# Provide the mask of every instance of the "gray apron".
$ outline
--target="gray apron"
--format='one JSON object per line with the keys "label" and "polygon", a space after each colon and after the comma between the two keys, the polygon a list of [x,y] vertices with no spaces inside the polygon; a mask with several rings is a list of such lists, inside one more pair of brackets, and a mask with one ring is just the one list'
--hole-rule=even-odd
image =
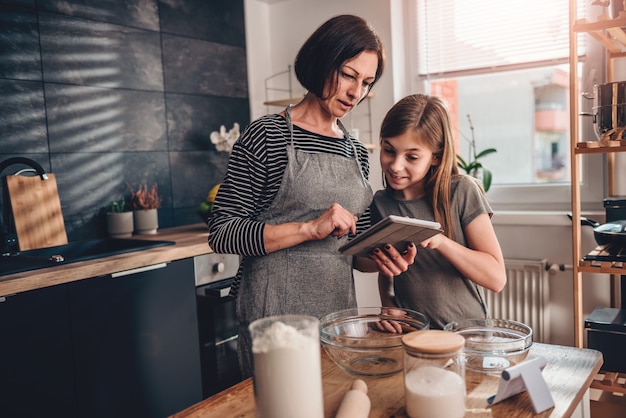
{"label": "gray apron", "polygon": [[[308,241],[296,246],[257,257],[246,257],[243,262],[242,276],[237,298],[237,314],[239,322],[239,351],[240,365],[245,377],[252,375],[251,344],[248,327],[251,322],[262,317],[287,314],[304,314],[319,317],[338,310],[356,307],[356,300],[353,276],[352,256],[344,256],[337,249],[347,241],[347,235],[339,239],[333,236],[329,236],[322,240]],[[278,193],[269,208],[259,219],[269,224],[280,224],[290,222],[305,222],[320,216],[335,201],[359,218],[370,205],[373,196],[371,188],[362,172],[356,147],[339,120],[338,124],[353,147],[354,159],[326,153],[308,153],[295,149],[293,142],[293,128],[289,107],[285,110],[286,120],[290,133],[290,142],[287,147],[288,161]]]}

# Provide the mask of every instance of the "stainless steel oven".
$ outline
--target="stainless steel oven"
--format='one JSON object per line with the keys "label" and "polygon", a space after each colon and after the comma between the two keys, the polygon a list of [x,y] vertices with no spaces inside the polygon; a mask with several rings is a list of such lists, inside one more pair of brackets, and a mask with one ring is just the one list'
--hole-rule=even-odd
{"label": "stainless steel oven", "polygon": [[196,285],[197,305],[202,375],[203,397],[208,397],[241,381],[237,355],[238,324],[236,316],[235,299],[229,295],[230,287],[238,268],[239,262],[239,257],[235,255],[211,253],[194,258]]}

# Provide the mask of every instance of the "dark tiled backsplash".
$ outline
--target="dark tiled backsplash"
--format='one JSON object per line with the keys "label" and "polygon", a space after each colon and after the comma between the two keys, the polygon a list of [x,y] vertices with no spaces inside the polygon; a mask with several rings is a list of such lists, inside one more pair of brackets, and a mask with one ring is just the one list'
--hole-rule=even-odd
{"label": "dark tiled backsplash", "polygon": [[165,104],[163,93],[147,91],[137,91],[46,83],[46,97],[50,151],[54,153],[71,152],[79,149],[83,152],[164,151],[168,150],[165,116]]}
{"label": "dark tiled backsplash", "polygon": [[[113,1],[104,2],[101,0],[81,0],[77,1],[59,0],[47,0],[43,2],[39,2],[40,9],[59,14],[70,16],[86,18],[92,20],[112,23],[155,31],[159,31],[159,21],[158,10],[160,6],[158,0],[135,0]],[[192,1],[188,4],[196,3]]]}
{"label": "dark tiled backsplash", "polygon": [[70,240],[94,238],[105,234],[104,215],[111,201],[127,193],[126,180],[133,184],[157,182],[164,202],[158,216],[161,228],[201,221],[194,211],[212,186],[222,180],[229,154],[217,152],[209,140],[210,132],[237,122],[244,128],[249,122],[243,7],[243,0],[214,1],[196,0],[161,3],[155,0],[131,0],[124,2],[100,2],[96,0],[54,1],[40,2],[38,11],[33,1],[14,0],[0,4],[0,94],[3,99],[0,103],[0,161],[13,156],[24,156],[35,160],[56,176],[66,226]]}

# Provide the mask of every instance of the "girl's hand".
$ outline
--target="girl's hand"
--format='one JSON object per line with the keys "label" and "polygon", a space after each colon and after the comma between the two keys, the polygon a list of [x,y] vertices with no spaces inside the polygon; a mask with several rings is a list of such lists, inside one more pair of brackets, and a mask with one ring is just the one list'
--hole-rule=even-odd
{"label": "girl's hand", "polygon": [[396,334],[402,334],[403,330],[401,325],[398,321],[392,320],[382,320],[380,321],[371,323],[371,327],[376,331],[389,333]]}
{"label": "girl's hand", "polygon": [[377,248],[370,252],[370,259],[374,260],[378,266],[379,272],[384,275],[391,277],[396,276],[408,270],[409,266],[414,263],[414,260],[417,253],[417,249],[414,243],[410,243],[406,250],[401,253],[397,248],[390,244],[385,245],[383,249]]}
{"label": "girl's hand", "polygon": [[419,244],[422,248],[437,249],[445,240],[449,239],[443,234],[437,234],[433,236],[419,243]]}
{"label": "girl's hand", "polygon": [[[410,332],[416,330],[401,320],[386,319],[380,321],[371,323],[371,328],[381,332],[385,332],[395,334],[401,334]],[[406,315],[406,313],[404,310],[397,308],[385,307],[382,312],[392,316],[396,316],[399,318]]]}

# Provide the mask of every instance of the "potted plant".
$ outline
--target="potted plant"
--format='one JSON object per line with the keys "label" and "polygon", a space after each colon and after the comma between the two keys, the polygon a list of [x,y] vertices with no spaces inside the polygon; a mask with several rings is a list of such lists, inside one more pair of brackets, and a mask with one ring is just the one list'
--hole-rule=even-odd
{"label": "potted plant", "polygon": [[128,182],[127,185],[131,193],[131,205],[133,210],[134,228],[136,234],[156,234],[158,227],[158,216],[157,209],[161,207],[162,199],[158,192],[158,186],[154,182],[150,188],[145,184],[140,184],[136,190]]}
{"label": "potted plant", "polygon": [[122,197],[117,200],[112,201],[109,210],[106,214],[106,218],[107,230],[110,236],[114,238],[127,238],[131,236],[134,230],[133,213],[126,210],[126,201],[124,197]]}
{"label": "potted plant", "polygon": [[467,162],[459,155],[457,154],[457,160],[458,167],[465,171],[468,174],[478,179],[482,179],[482,183],[484,191],[487,192],[491,186],[492,180],[492,174],[490,170],[487,169],[477,160],[489,154],[498,152],[495,148],[488,148],[478,153],[476,150],[476,144],[474,136],[474,129],[469,113],[467,116],[471,132],[471,140],[468,140],[469,144],[469,157]]}

